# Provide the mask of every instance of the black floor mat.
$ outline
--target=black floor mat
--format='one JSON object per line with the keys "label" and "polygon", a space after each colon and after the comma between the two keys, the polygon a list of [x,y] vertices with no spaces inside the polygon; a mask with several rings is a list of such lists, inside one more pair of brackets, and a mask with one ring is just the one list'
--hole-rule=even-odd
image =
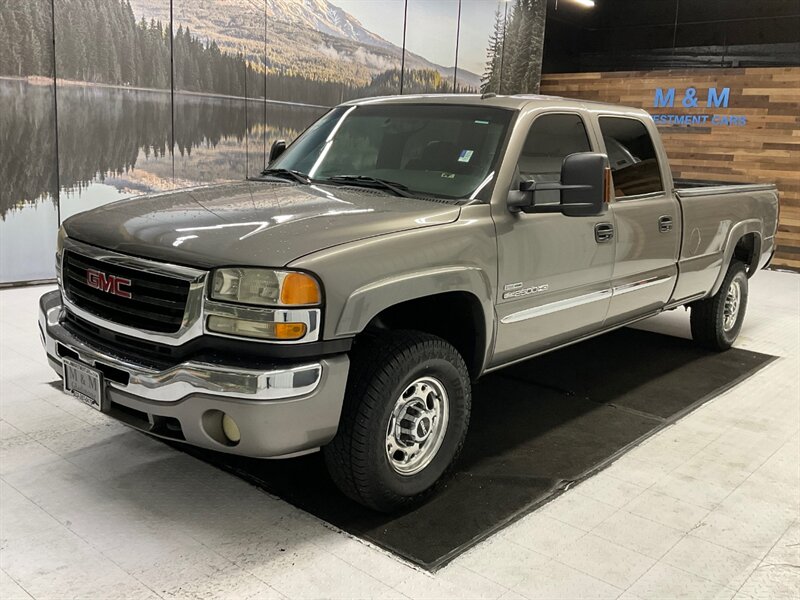
{"label": "black floor mat", "polygon": [[453,477],[424,505],[402,515],[378,515],[344,498],[328,479],[320,454],[282,461],[252,460],[180,446],[191,454],[229,471],[344,530],[387,549],[427,569],[438,568],[485,537],[553,497],[567,485],[604,467],[630,446],[748,376],[772,360],[771,356],[735,349],[722,353],[710,353],[698,348],[689,340],[626,328],[508,368],[481,379],[474,389],[472,418],[466,445]]}

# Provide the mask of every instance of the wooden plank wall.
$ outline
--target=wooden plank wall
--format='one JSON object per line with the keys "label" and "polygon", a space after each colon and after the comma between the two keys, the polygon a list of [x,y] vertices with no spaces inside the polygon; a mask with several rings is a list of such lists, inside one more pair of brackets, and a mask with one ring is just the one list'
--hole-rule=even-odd
{"label": "wooden plank wall", "polygon": [[[545,94],[610,102],[643,108],[654,114],[701,115],[724,115],[746,117],[746,124],[729,126],[704,124],[680,125],[658,124],[675,177],[740,182],[772,182],[778,185],[781,202],[781,215],[778,236],[778,248],[772,266],[800,270],[800,67],[785,68],[743,68],[591,73],[548,74],[542,77],[541,93]],[[716,88],[718,94],[726,87],[730,88],[728,108],[707,107],[708,88]],[[675,87],[674,107],[654,107],[655,90]],[[697,107],[683,107],[686,88],[697,88]]]}

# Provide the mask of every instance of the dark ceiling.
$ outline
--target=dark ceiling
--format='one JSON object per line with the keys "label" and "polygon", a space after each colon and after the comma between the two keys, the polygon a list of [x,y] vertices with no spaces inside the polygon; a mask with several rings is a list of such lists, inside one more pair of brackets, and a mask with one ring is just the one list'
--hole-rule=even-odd
{"label": "dark ceiling", "polygon": [[772,66],[800,65],[800,0],[595,0],[595,8],[584,8],[574,0],[548,0],[548,8],[543,67],[544,72],[609,71],[663,68],[702,67]]}

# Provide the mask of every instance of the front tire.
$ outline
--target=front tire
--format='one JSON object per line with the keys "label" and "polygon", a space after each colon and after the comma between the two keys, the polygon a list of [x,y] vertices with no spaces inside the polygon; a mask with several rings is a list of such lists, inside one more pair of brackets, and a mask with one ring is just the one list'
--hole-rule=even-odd
{"label": "front tire", "polygon": [[398,331],[381,335],[365,336],[357,341],[351,354],[351,368],[338,432],[333,441],[322,450],[330,475],[341,491],[354,500],[377,511],[388,512],[417,503],[429,495],[437,482],[450,470],[463,445],[469,421],[471,398],[470,378],[463,358],[453,346],[441,338],[422,332]]}
{"label": "front tire", "polygon": [[702,346],[717,351],[723,351],[729,349],[733,344],[738,336],[741,329],[746,310],[748,295],[748,280],[745,267],[741,261],[734,260],[730,265],[719,291],[712,297],[693,303],[691,307],[691,315],[690,320],[693,339]]}

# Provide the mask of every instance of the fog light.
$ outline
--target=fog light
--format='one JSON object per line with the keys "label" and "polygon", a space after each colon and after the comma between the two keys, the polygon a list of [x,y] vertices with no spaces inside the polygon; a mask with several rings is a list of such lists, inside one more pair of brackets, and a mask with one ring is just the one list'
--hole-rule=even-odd
{"label": "fog light", "polygon": [[235,444],[239,442],[241,438],[240,431],[235,421],[227,414],[223,414],[222,419],[222,427],[225,437],[231,442]]}

